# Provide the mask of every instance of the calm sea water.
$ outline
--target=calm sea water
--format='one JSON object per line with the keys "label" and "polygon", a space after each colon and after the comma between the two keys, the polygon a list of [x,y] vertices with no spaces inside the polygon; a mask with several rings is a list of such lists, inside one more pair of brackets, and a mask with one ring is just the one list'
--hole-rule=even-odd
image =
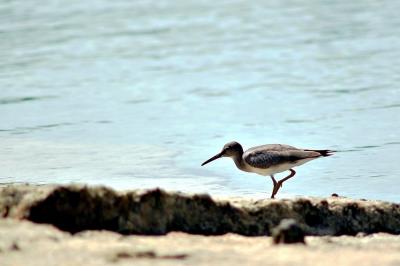
{"label": "calm sea water", "polygon": [[201,168],[201,163],[219,151],[227,141],[237,140],[246,148],[267,143],[283,143],[306,148],[340,150],[335,156],[314,161],[298,168],[297,175],[286,183],[278,196],[289,197],[300,195],[327,196],[333,193],[350,197],[400,201],[400,15],[400,1],[305,1],[130,1],[126,0],[106,1],[0,1],[0,183],[20,182],[39,183],[83,183],[108,185],[118,189],[150,188],[157,187],[188,192],[205,192],[215,195],[261,198],[271,195],[271,178],[240,172],[227,157]]}

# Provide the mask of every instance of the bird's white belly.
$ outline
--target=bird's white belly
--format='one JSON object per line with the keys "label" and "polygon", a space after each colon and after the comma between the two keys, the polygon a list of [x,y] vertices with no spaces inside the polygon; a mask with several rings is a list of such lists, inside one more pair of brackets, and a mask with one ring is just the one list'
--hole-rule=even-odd
{"label": "bird's white belly", "polygon": [[286,171],[292,168],[303,164],[311,160],[316,159],[314,158],[308,158],[306,159],[300,160],[296,162],[279,164],[268,168],[258,168],[248,165],[249,164],[246,165],[247,171],[256,173],[260,175],[267,176]]}

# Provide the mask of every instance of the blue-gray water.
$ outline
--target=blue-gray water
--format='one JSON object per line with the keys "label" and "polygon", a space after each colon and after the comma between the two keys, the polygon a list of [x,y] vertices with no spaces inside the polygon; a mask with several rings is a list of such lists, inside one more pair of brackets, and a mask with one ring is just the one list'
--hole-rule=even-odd
{"label": "blue-gray water", "polygon": [[298,195],[325,196],[335,193],[351,197],[400,201],[400,165],[399,160],[400,136],[400,1],[305,1],[130,1],[126,0],[108,1],[0,1],[0,182],[61,183],[73,182],[108,185],[120,189],[159,187],[190,192],[206,192],[216,195],[262,198],[270,195],[271,183],[269,177],[240,172],[229,159],[222,159],[201,168],[201,163],[219,151],[226,142],[233,140],[241,142],[245,148],[266,143],[284,143],[304,148],[333,149],[341,151],[334,156],[313,161],[298,168],[297,175],[286,183],[278,196],[289,197]]}

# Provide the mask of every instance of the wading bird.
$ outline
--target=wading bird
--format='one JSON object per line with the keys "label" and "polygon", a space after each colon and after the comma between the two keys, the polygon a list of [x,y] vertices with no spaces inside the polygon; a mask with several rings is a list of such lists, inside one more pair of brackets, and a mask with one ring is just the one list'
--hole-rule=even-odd
{"label": "wading bird", "polygon": [[[328,150],[299,149],[288,145],[278,144],[271,144],[253,147],[244,152],[242,146],[237,142],[233,141],[225,144],[221,152],[204,162],[202,166],[214,160],[224,157],[231,157],[235,163],[237,168],[243,171],[256,173],[265,176],[270,176],[273,183],[273,188],[271,198],[274,198],[278,191],[282,186],[283,182],[293,177],[296,173],[293,168],[320,157],[326,157],[332,155],[334,151]],[[274,174],[286,171],[289,170],[290,174],[284,178],[278,181],[274,178]]]}

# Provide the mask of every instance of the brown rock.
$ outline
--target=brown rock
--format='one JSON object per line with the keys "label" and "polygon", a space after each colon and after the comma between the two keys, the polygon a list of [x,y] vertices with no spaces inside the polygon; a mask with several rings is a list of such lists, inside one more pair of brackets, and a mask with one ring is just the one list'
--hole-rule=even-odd
{"label": "brown rock", "polygon": [[305,239],[304,241],[305,236],[304,232],[300,225],[293,219],[283,219],[278,226],[273,229],[272,231],[272,235],[274,243],[275,244],[290,244],[301,243],[305,244]]}
{"label": "brown rock", "polygon": [[174,231],[180,231],[193,234],[216,235],[228,233],[234,233],[250,236],[270,235],[272,229],[279,224],[282,219],[287,218],[295,219],[304,230],[306,235],[355,235],[360,232],[369,234],[379,232],[386,232],[394,234],[400,234],[400,204],[377,201],[364,201],[345,198],[330,198],[326,199],[310,198],[304,198],[285,200],[272,200],[268,199],[260,201],[246,200],[221,200],[213,199],[207,195],[190,195],[178,193],[169,193],[158,189],[146,191],[117,192],[104,187],[68,186],[32,186],[14,185],[0,188],[0,214],[4,217],[27,219],[35,222],[52,224],[60,229],[74,233],[85,230],[109,230],[124,234],[146,234],[159,235]]}

